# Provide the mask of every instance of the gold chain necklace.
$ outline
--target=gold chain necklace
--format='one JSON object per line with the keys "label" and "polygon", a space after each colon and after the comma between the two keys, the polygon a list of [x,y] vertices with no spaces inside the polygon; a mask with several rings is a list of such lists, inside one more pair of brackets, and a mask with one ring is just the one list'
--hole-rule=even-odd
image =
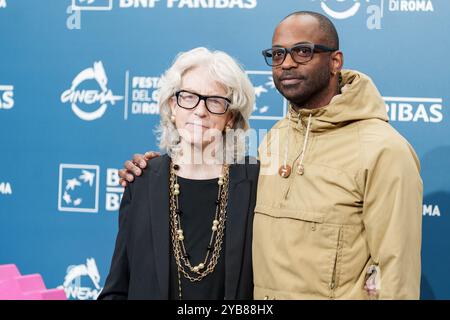
{"label": "gold chain necklace", "polygon": [[224,164],[222,173],[219,177],[218,183],[219,187],[218,194],[216,201],[216,207],[215,216],[211,228],[212,232],[211,236],[205,257],[202,262],[196,265],[192,264],[186,250],[184,242],[184,236],[181,221],[182,212],[179,208],[179,201],[180,187],[178,183],[178,178],[176,173],[179,168],[178,165],[171,162],[170,169],[170,219],[171,237],[173,252],[177,266],[179,297],[180,301],[182,299],[181,274],[187,279],[192,282],[196,282],[200,281],[206,276],[214,271],[220,256],[225,229],[226,213],[228,197],[229,173],[229,166]]}

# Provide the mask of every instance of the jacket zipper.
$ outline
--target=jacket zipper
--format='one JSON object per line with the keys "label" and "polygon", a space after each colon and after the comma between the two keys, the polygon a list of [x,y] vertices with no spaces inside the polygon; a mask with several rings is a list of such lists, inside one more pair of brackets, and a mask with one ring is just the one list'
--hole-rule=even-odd
{"label": "jacket zipper", "polygon": [[297,154],[293,161],[290,163],[288,164],[292,164],[291,174],[288,178],[289,180],[288,185],[285,192],[284,196],[284,200],[287,200],[288,195],[292,186],[294,180],[294,176],[297,175],[297,169],[295,165],[301,155],[301,151],[299,154]]}
{"label": "jacket zipper", "polygon": [[298,159],[299,155],[295,158],[295,160],[291,163],[292,165],[291,174],[288,178],[289,180],[288,185],[285,192],[284,199],[285,200],[287,200],[289,193],[293,183],[294,177],[297,173],[296,174],[296,169],[295,164]]}

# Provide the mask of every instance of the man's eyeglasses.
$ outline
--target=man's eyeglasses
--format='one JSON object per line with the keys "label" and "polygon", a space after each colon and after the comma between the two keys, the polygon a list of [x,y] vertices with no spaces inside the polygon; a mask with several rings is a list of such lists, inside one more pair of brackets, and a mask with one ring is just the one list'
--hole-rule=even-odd
{"label": "man's eyeglasses", "polygon": [[276,47],[269,49],[263,50],[262,53],[265,59],[266,63],[270,66],[278,66],[282,64],[286,58],[287,53],[289,53],[294,61],[298,63],[303,64],[309,62],[313,57],[314,53],[327,52],[333,52],[338,50],[321,45],[310,43],[302,43],[294,46],[290,48]]}
{"label": "man's eyeglasses", "polygon": [[198,106],[201,100],[204,100],[206,108],[210,113],[215,114],[225,114],[231,102],[228,98],[223,97],[219,96],[206,96],[195,93],[185,90],[180,90],[175,93],[176,98],[178,106],[179,106],[185,109],[193,109]]}

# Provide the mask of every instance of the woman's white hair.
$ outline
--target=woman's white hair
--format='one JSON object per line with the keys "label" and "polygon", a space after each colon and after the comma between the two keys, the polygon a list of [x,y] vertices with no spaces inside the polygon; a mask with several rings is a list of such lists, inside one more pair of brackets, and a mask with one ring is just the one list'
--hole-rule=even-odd
{"label": "woman's white hair", "polygon": [[175,126],[171,121],[172,111],[170,107],[169,101],[181,87],[182,78],[188,71],[198,67],[207,68],[211,77],[226,89],[228,98],[232,101],[228,109],[234,114],[234,123],[232,129],[226,135],[224,146],[224,155],[226,163],[234,163],[242,161],[246,153],[246,132],[249,128],[249,119],[254,107],[255,96],[253,86],[242,67],[230,56],[224,52],[220,51],[211,51],[203,47],[198,47],[186,52],[183,52],[178,55],[170,68],[165,72],[160,81],[159,96],[160,124],[157,130],[157,134],[159,142],[159,147],[173,157],[179,150],[180,137]]}

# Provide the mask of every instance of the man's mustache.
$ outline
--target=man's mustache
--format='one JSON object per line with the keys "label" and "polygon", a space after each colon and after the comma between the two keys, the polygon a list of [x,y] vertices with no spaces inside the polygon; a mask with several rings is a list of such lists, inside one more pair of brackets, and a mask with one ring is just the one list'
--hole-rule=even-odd
{"label": "man's mustache", "polygon": [[278,78],[279,81],[290,79],[294,79],[305,80],[307,79],[307,77],[303,75],[297,73],[286,71],[287,72],[283,72]]}

